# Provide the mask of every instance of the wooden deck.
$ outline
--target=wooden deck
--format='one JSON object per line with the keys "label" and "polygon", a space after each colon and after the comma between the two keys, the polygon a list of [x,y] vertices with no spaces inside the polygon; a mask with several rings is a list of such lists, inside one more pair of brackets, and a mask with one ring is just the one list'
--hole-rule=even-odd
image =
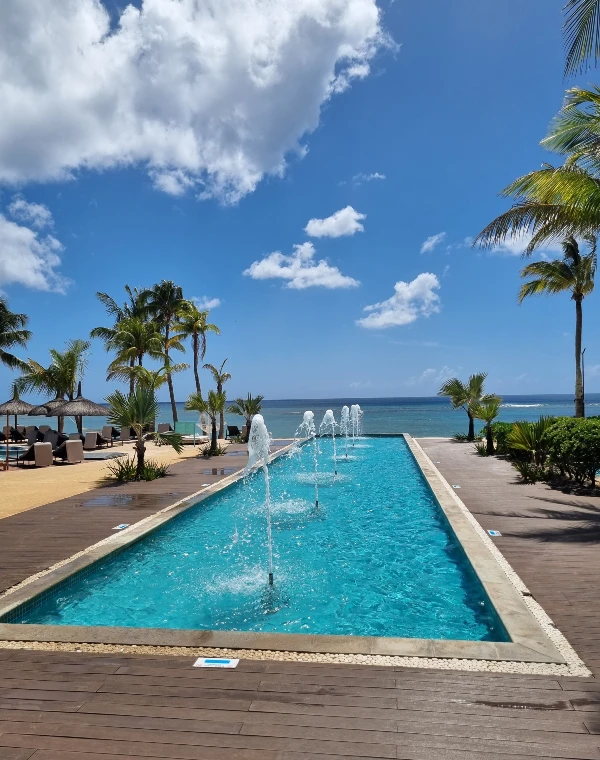
{"label": "wooden deck", "polygon": [[[120,758],[215,760],[330,760],[373,758],[416,760],[524,760],[528,758],[600,758],[600,681],[586,679],[243,660],[234,671],[193,669],[191,657],[63,653],[0,649],[0,760],[116,760]],[[600,510],[593,499],[574,498],[539,486],[518,486],[507,463],[470,456],[470,447],[423,439],[421,443],[451,483],[461,485],[460,496],[486,529],[495,528],[504,533],[497,543],[517,571],[595,673],[600,668],[600,609],[597,601]],[[55,557],[73,550],[64,525],[56,531],[45,508],[26,513],[37,517],[37,535],[54,530],[45,548]],[[5,565],[4,549],[12,550],[4,534],[11,517],[0,521],[0,562]],[[103,526],[97,522],[88,541],[81,522],[78,541],[90,543],[102,537]],[[131,513],[107,517],[104,526],[145,514],[146,505]],[[90,516],[115,506],[81,507]],[[33,562],[41,564],[44,550],[41,546]],[[178,465],[185,478],[188,462]]]}

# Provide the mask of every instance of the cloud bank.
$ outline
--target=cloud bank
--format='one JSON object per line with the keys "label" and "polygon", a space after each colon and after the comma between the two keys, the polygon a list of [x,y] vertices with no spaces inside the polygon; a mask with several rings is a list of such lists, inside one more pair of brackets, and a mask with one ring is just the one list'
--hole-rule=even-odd
{"label": "cloud bank", "polygon": [[215,197],[231,203],[252,191],[265,174],[282,175],[288,154],[304,155],[303,138],[318,126],[322,104],[370,73],[370,62],[381,48],[392,45],[383,31],[376,0],[151,0],[141,0],[140,9],[128,4],[113,24],[101,0],[3,0],[0,30],[0,98],[3,114],[0,123],[0,181],[7,183],[66,179],[83,169],[105,169],[138,164],[146,167],[156,188],[175,196],[196,188],[202,197]]}
{"label": "cloud bank", "polygon": [[356,287],[361,283],[351,277],[343,275],[338,268],[331,265],[325,260],[314,261],[316,251],[311,241],[294,246],[294,253],[289,256],[285,255],[278,251],[271,253],[261,260],[253,262],[251,266],[242,273],[256,280],[279,279],[286,281],[286,287],[292,289],[305,289],[311,287],[321,287],[332,289]]}
{"label": "cloud bank", "polygon": [[355,324],[368,329],[382,329],[410,324],[422,316],[427,317],[440,311],[440,301],[439,296],[435,291],[441,287],[436,274],[426,272],[420,274],[411,282],[400,281],[395,284],[393,296],[385,301],[364,307],[364,311],[369,312],[368,316],[358,320]]}

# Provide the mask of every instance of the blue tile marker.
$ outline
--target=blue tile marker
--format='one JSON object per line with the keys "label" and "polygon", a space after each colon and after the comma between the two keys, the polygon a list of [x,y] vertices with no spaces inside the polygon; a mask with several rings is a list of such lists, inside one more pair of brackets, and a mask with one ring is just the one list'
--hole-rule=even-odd
{"label": "blue tile marker", "polygon": [[236,668],[239,662],[239,659],[220,658],[198,658],[193,665],[193,667],[225,668]]}
{"label": "blue tile marker", "polygon": [[497,537],[502,536],[501,532],[496,530],[489,530],[487,531],[490,536]]}
{"label": "blue tile marker", "polygon": [[128,524],[122,523],[124,524],[119,524],[119,525],[114,527],[113,530],[122,530],[128,527],[129,527],[130,524]]}

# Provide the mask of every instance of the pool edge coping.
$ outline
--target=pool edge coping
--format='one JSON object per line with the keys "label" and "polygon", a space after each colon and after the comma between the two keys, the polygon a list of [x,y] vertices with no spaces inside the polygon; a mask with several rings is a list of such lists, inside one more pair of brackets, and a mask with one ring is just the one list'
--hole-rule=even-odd
{"label": "pool edge coping", "polygon": [[[465,641],[386,637],[319,635],[86,626],[64,626],[0,623],[0,641],[51,642],[172,647],[202,647],[325,654],[349,654],[392,657],[418,657],[446,660],[475,660],[502,663],[537,663],[543,665],[572,666],[581,671],[588,670],[564,638],[570,657],[564,657],[564,646],[557,647],[536,617],[527,602],[487,544],[481,528],[421,447],[409,434],[402,434],[420,471],[423,475],[511,638],[511,642]],[[238,470],[220,481],[170,505],[119,533],[104,540],[36,575],[30,577],[0,596],[0,616],[4,616],[28,601],[116,551],[123,550],[205,499],[243,479],[244,470]],[[291,442],[270,456],[270,463],[287,453],[295,445]]]}

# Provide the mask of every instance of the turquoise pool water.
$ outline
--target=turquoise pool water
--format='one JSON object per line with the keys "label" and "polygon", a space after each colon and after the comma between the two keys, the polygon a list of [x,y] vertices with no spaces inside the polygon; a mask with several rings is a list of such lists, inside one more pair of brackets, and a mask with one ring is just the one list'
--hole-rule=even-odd
{"label": "turquoise pool water", "polygon": [[403,438],[362,438],[345,460],[343,443],[338,443],[338,478],[334,478],[332,439],[320,439],[320,506],[315,508],[311,447],[303,446],[297,455],[283,457],[270,466],[272,500],[275,586],[268,588],[264,478],[260,472],[199,504],[140,542],[68,583],[10,622],[250,631],[507,641],[505,630],[456,540]]}

